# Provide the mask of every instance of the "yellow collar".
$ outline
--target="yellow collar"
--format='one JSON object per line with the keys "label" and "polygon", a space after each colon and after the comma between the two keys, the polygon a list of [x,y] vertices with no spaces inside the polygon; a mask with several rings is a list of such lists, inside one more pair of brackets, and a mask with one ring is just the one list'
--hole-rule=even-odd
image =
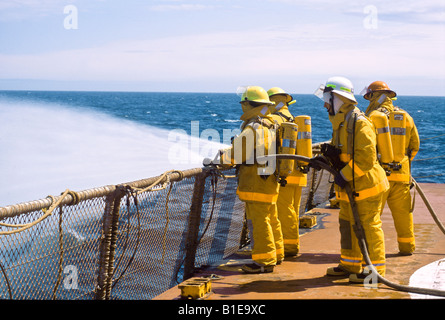
{"label": "yellow collar", "polygon": [[386,96],[383,98],[382,94],[378,95],[376,95],[371,101],[370,99],[370,103],[366,110],[365,114],[368,116],[373,111],[379,108],[383,108],[390,112],[394,111],[394,107],[392,101],[392,99]]}
{"label": "yellow collar", "polygon": [[270,114],[270,111],[267,105],[262,105],[264,106],[259,106],[251,109],[247,111],[241,115],[240,119],[246,122],[254,118],[259,117],[264,117]]}

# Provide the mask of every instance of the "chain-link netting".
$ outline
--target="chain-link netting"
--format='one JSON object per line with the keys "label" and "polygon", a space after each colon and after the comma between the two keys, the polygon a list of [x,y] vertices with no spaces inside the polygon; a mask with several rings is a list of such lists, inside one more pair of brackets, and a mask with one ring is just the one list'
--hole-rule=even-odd
{"label": "chain-link netting", "polygon": [[[182,281],[186,255],[187,237],[192,227],[197,228],[196,264],[200,265],[219,260],[238,250],[244,215],[244,206],[236,196],[236,180],[208,173],[204,175],[203,184],[202,207],[198,217],[199,225],[190,227],[189,222],[197,176],[203,174],[202,169],[193,174],[182,177],[146,191],[125,187],[119,196],[113,196],[111,190],[102,196],[82,201],[73,205],[63,205],[55,208],[50,216],[28,229],[18,232],[13,232],[20,227],[38,219],[45,214],[45,210],[37,210],[2,218],[0,229],[0,298],[25,299],[96,299],[100,285],[101,256],[108,255],[104,288],[107,284],[110,288],[105,297],[113,299],[150,299]],[[109,252],[104,252],[102,243],[106,240],[105,221],[111,215],[115,215],[114,226],[115,240],[110,240]],[[107,210],[114,200],[119,202],[118,211]],[[234,172],[226,171],[229,176]]]}
{"label": "chain-link netting", "polygon": [[[0,297],[4,299],[87,299],[92,297],[96,280],[95,270],[97,269],[97,250],[98,242],[101,236],[101,231],[104,202],[102,198],[96,198],[84,201],[75,206],[65,206],[55,209],[52,215],[41,222],[30,228],[20,232],[0,236],[0,261],[2,269],[0,276]],[[1,222],[13,225],[23,225],[36,220],[45,213],[41,209],[2,220]],[[0,231],[7,232],[8,228],[1,226]]]}
{"label": "chain-link netting", "polygon": [[127,196],[122,199],[119,238],[116,255],[117,259],[116,265],[115,278],[111,297],[118,299],[148,299],[183,281],[184,263],[186,256],[187,237],[191,227],[197,227],[197,244],[195,266],[197,267],[210,261],[217,261],[237,251],[239,244],[244,215],[244,206],[236,196],[236,179],[224,179],[220,177],[211,176],[205,179],[205,184],[199,226],[188,226],[189,217],[195,181],[194,177],[180,181],[161,191],[143,193],[136,199],[131,196]]}

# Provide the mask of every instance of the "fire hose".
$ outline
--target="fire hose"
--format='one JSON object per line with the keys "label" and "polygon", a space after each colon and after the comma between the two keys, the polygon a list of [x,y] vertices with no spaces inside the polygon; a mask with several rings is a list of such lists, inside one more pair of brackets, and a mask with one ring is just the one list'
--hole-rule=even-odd
{"label": "fire hose", "polygon": [[412,177],[412,180],[414,184],[416,189],[419,193],[426,206],[430,213],[433,219],[436,223],[440,230],[445,234],[445,228],[439,219],[437,215],[426,197],[423,191],[417,182]]}
{"label": "fire hose", "polygon": [[[368,250],[364,230],[360,220],[359,214],[350,184],[347,183],[344,188],[348,196],[352,211],[353,212],[354,224],[353,228],[357,238],[364,259],[372,275],[376,276],[379,283],[382,283],[398,291],[401,291],[420,294],[439,296],[445,297],[445,291],[436,289],[422,288],[398,284],[395,283],[388,280],[378,273],[371,261]],[[291,159],[311,163],[329,172],[335,176],[340,173],[326,163],[315,159],[297,155],[285,154],[280,154],[278,155],[273,155],[258,157],[257,161],[266,161],[271,158],[282,159]],[[442,225],[435,215],[431,207],[427,202],[426,198],[416,182],[416,185],[431,214],[441,230],[444,231]]]}

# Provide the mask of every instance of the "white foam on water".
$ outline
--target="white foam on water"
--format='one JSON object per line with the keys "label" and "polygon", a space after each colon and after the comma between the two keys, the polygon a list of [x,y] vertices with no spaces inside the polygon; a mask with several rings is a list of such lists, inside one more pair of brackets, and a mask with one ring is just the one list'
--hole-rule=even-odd
{"label": "white foam on water", "polygon": [[166,130],[112,117],[104,114],[82,109],[75,109],[58,104],[48,104],[0,99],[0,206],[4,206],[44,198],[49,195],[58,195],[67,189],[78,191],[106,185],[123,183],[159,175],[168,170],[176,169],[180,170],[201,167],[203,158],[214,156],[218,150],[227,146],[220,143],[186,135],[177,130]]}

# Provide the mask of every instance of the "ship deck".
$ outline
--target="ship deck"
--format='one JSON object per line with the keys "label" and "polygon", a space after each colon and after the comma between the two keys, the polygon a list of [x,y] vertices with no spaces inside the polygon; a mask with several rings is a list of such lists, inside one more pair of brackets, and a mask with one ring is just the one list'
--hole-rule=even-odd
{"label": "ship deck", "polygon": [[[273,273],[249,275],[242,272],[240,267],[250,259],[249,252],[241,251],[214,266],[203,268],[196,273],[196,277],[206,277],[216,274],[220,279],[212,280],[210,293],[205,299],[210,300],[274,300],[307,299],[408,299],[438,298],[431,296],[418,295],[398,291],[380,283],[377,288],[367,288],[362,285],[350,284],[347,278],[338,278],[325,275],[327,267],[338,265],[340,250],[340,236],[338,228],[338,210],[322,206],[312,210],[312,213],[319,213],[316,226],[301,236],[301,251],[298,256],[286,259],[281,265],[276,266]],[[382,217],[382,221],[385,238],[387,265],[386,278],[394,283],[445,290],[445,236],[435,223],[418,193],[415,198],[414,220],[416,243],[416,252],[410,256],[398,256],[397,237],[390,211],[386,205]],[[426,184],[419,184],[442,223],[445,223],[445,184]],[[180,299],[181,290],[176,286],[154,298],[153,300],[175,300]]]}

